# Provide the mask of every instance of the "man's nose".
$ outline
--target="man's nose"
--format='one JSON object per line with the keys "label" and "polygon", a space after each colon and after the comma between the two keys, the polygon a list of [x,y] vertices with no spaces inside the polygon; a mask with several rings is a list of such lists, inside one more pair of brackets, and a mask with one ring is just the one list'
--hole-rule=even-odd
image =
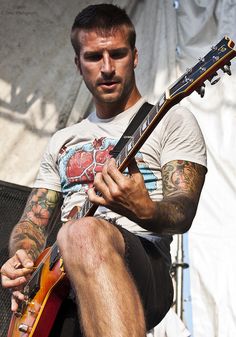
{"label": "man's nose", "polygon": [[109,77],[113,75],[114,75],[115,71],[115,69],[113,61],[109,55],[107,54],[106,53],[103,57],[102,62],[101,72],[104,76]]}

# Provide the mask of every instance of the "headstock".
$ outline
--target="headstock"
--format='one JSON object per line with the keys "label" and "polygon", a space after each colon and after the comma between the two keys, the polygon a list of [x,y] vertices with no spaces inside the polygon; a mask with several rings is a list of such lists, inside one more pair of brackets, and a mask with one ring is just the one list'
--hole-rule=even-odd
{"label": "headstock", "polygon": [[188,68],[184,74],[171,86],[168,89],[167,95],[167,99],[171,98],[180,101],[184,97],[189,95],[195,90],[203,98],[205,91],[205,81],[207,80],[213,85],[219,81],[220,77],[217,72],[220,68],[225,74],[231,75],[231,71],[230,67],[231,65],[230,60],[236,56],[236,50],[232,48],[234,47],[234,43],[229,37],[224,37],[217,45],[212,47],[210,52],[203,57],[199,58],[199,62],[194,66],[192,68]]}

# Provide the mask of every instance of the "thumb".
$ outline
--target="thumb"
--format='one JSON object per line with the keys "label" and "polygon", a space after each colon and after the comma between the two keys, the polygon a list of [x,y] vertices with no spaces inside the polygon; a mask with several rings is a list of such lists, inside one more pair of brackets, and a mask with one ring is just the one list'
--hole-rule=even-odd
{"label": "thumb", "polygon": [[130,175],[139,174],[140,174],[140,169],[139,171],[138,165],[135,159],[136,158],[133,158],[128,165],[128,171]]}

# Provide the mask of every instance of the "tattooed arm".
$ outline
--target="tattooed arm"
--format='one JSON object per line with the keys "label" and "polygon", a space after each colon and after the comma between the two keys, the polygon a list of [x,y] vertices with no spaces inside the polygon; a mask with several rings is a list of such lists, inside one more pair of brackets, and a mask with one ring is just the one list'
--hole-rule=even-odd
{"label": "tattooed arm", "polygon": [[155,207],[153,213],[152,220],[145,220],[141,225],[145,228],[161,234],[173,234],[184,233],[190,228],[196,212],[201,191],[205,180],[206,168],[203,166],[192,162],[180,160],[168,162],[162,169],[163,189],[163,200],[155,203]]}
{"label": "tattooed arm", "polygon": [[[117,168],[113,158],[106,162],[101,173],[97,173],[94,180],[94,188],[89,189],[88,194],[90,201],[98,205],[105,206],[137,223],[142,227],[150,231],[156,232],[158,234],[172,234],[183,233],[189,229],[195,215],[201,191],[204,181],[206,170],[204,166],[191,162],[178,160],[167,163],[162,170],[163,192],[163,200],[157,201],[152,200],[145,185],[143,177],[139,170],[135,160],[128,165],[129,175],[123,175]],[[100,191],[99,195],[94,191]]]}
{"label": "tattooed arm", "polygon": [[14,228],[11,235],[9,247],[10,255],[13,256],[17,250],[22,249],[26,250],[35,261],[36,259],[45,246],[45,242],[50,229],[49,226],[51,217],[60,200],[60,193],[52,190],[44,189],[33,189],[28,199],[25,209],[21,218],[17,225]]}
{"label": "tattooed arm", "polygon": [[28,199],[25,209],[21,218],[14,228],[11,235],[9,247],[11,258],[1,267],[1,279],[3,287],[12,289],[12,300],[11,305],[12,311],[16,311],[18,307],[18,302],[24,299],[24,296],[21,291],[23,286],[26,282],[29,275],[32,271],[34,262],[45,246],[46,238],[49,231],[50,220],[54,210],[59,205],[60,193],[51,190],[43,189],[33,189]]}

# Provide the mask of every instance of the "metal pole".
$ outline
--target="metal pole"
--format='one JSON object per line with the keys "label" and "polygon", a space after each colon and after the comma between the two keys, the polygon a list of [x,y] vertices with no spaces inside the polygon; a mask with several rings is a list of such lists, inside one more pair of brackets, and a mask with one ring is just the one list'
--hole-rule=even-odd
{"label": "metal pole", "polygon": [[177,246],[176,259],[174,263],[173,262],[173,267],[175,276],[176,284],[176,299],[175,310],[178,316],[182,321],[183,319],[183,269],[187,268],[190,266],[186,263],[184,263],[183,239],[183,235],[179,234],[178,236],[177,234]]}

